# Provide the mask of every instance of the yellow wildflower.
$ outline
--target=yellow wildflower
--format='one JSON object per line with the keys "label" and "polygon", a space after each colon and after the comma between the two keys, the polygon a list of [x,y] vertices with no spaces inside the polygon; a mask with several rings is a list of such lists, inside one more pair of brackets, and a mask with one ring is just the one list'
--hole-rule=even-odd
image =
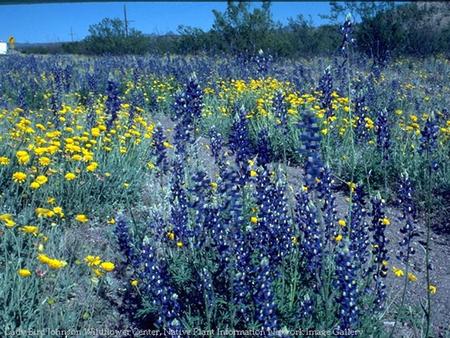
{"label": "yellow wildflower", "polygon": [[31,234],[37,234],[39,232],[39,228],[36,226],[30,225],[26,225],[28,226],[22,226],[21,229],[23,232]]}
{"label": "yellow wildflower", "polygon": [[52,211],[57,215],[59,215],[62,219],[65,215],[62,208],[63,207],[58,206],[56,207],[54,207]]}
{"label": "yellow wildflower", "polygon": [[408,275],[408,280],[412,282],[418,281],[417,280],[417,278],[413,273],[409,272]]}
{"label": "yellow wildflower", "polygon": [[168,149],[174,148],[173,147],[173,145],[166,141],[164,141],[163,144],[164,147]]}
{"label": "yellow wildflower", "polygon": [[38,217],[52,217],[56,214],[53,211],[45,208],[36,208],[35,211]]}
{"label": "yellow wildflower", "polygon": [[4,222],[4,224],[7,228],[11,228],[15,226],[16,222],[13,219],[11,214],[3,214],[1,215],[0,216],[0,221]]}
{"label": "yellow wildflower", "polygon": [[338,223],[341,227],[345,227],[347,223],[346,224],[346,220],[342,219],[340,219],[339,218]]}
{"label": "yellow wildflower", "polygon": [[51,162],[50,158],[46,157],[40,157],[38,161],[41,166],[48,166]]}
{"label": "yellow wildflower", "polygon": [[350,188],[351,192],[354,192],[356,188],[356,184],[352,182],[347,182],[348,187]]}
{"label": "yellow wildflower", "polygon": [[12,176],[13,181],[17,183],[24,183],[26,180],[27,179],[27,175],[25,173],[21,172],[15,172]]}
{"label": "yellow wildflower", "polygon": [[29,163],[30,159],[30,156],[27,151],[23,150],[20,150],[16,152],[16,156],[18,160],[19,164],[25,165]]}
{"label": "yellow wildflower", "polygon": [[385,217],[381,219],[381,223],[384,225],[390,225],[391,223],[389,218]]}
{"label": "yellow wildflower", "polygon": [[93,266],[97,266],[101,264],[101,260],[99,256],[87,255],[84,260],[87,264],[87,265],[91,267]]}
{"label": "yellow wildflower", "polygon": [[97,277],[103,276],[104,272],[102,270],[95,268],[97,269],[94,269],[92,270]]}
{"label": "yellow wildflower", "polygon": [[395,265],[392,269],[392,270],[396,277],[403,277],[404,275],[404,271],[402,269],[396,268]]}
{"label": "yellow wildflower", "polygon": [[55,259],[50,259],[47,264],[51,269],[55,270],[60,269],[66,266],[67,264],[66,262],[61,260]]}
{"label": "yellow wildflower", "polygon": [[34,190],[38,189],[39,187],[40,189],[40,185],[41,186],[38,182],[34,181],[30,184],[30,188]]}
{"label": "yellow wildflower", "polygon": [[65,179],[68,181],[74,180],[76,177],[76,175],[74,173],[70,172],[65,175]]}
{"label": "yellow wildflower", "polygon": [[175,238],[175,233],[173,231],[169,231],[167,234],[167,236],[169,240],[174,240]]}
{"label": "yellow wildflower", "polygon": [[9,164],[10,162],[9,158],[3,156],[1,157],[0,158],[0,165],[1,165],[5,166]]}
{"label": "yellow wildflower", "polygon": [[36,177],[35,182],[40,183],[38,184],[43,185],[48,182],[48,178],[47,177],[43,175],[40,175]]}
{"label": "yellow wildflower", "polygon": [[82,214],[78,214],[77,216],[76,214],[75,220],[81,223],[85,223],[89,221],[88,217],[86,215]]}
{"label": "yellow wildflower", "polygon": [[88,172],[92,172],[96,170],[98,166],[98,163],[96,162],[91,162],[86,168],[86,169]]}
{"label": "yellow wildflower", "polygon": [[429,284],[429,288],[428,289],[431,294],[435,294],[437,291],[437,287],[435,285]]}
{"label": "yellow wildflower", "polygon": [[30,270],[28,269],[19,269],[18,272],[17,272],[20,277],[25,278],[30,277],[32,274]]}
{"label": "yellow wildflower", "polygon": [[98,128],[92,128],[91,131],[91,135],[94,137],[99,137],[100,135],[100,129]]}
{"label": "yellow wildflower", "polygon": [[114,270],[115,268],[115,267],[114,263],[107,261],[106,262],[102,262],[100,265],[100,268],[107,272],[110,272]]}
{"label": "yellow wildflower", "polygon": [[40,262],[44,264],[48,264],[48,263],[51,259],[51,258],[44,254],[38,254],[38,257],[37,257],[39,261]]}

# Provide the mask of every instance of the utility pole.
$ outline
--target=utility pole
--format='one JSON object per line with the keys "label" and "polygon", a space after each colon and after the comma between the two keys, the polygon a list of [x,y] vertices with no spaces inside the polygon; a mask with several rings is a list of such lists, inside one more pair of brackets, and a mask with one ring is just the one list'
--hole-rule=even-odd
{"label": "utility pole", "polygon": [[128,22],[127,17],[126,4],[124,4],[124,18],[125,32],[125,36],[128,37]]}
{"label": "utility pole", "polygon": [[72,26],[70,29],[71,42],[75,41],[74,40],[74,36]]}
{"label": "utility pole", "polygon": [[127,10],[126,5],[125,3],[123,8],[124,12],[124,20],[125,32],[125,36],[128,37],[129,22],[130,23],[134,21],[132,20],[128,20],[127,14]]}

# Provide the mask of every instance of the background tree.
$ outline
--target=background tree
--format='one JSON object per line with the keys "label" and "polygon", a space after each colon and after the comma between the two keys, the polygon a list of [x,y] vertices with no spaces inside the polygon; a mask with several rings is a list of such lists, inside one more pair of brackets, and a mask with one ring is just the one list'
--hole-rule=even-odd
{"label": "background tree", "polygon": [[213,9],[215,20],[211,31],[217,40],[219,49],[223,51],[227,51],[235,53],[240,53],[245,51],[254,53],[260,49],[266,49],[270,47],[270,41],[273,41],[272,37],[274,32],[277,27],[272,18],[270,7],[270,2],[264,1],[261,7],[250,10],[251,3],[247,2],[241,2],[228,1],[227,10],[223,13]]}
{"label": "background tree", "polygon": [[89,36],[85,38],[84,43],[86,51],[93,54],[142,54],[147,51],[148,41],[141,32],[133,28],[129,28],[127,33],[124,21],[117,18],[112,19],[108,18],[104,18],[100,23],[89,26]]}

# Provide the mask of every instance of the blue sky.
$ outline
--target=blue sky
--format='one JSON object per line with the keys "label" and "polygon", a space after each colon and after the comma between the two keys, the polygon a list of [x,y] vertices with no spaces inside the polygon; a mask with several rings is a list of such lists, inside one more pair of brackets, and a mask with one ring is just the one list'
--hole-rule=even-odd
{"label": "blue sky", "polygon": [[[15,37],[17,42],[40,42],[71,41],[71,30],[75,40],[82,39],[88,34],[88,27],[106,17],[123,17],[123,2],[105,2],[101,3],[72,3],[50,4],[16,5],[0,5],[0,41],[5,41],[11,34]],[[212,9],[223,11],[226,7],[226,2],[168,2],[127,2],[127,12],[129,20],[134,21],[129,25],[146,33],[164,33],[170,31],[175,32],[179,25],[198,27],[206,30],[211,27],[214,19]],[[319,17],[319,14],[328,14],[330,6],[328,2],[272,2],[272,11],[274,19],[285,23],[289,17],[296,17],[299,13],[307,17],[311,16],[314,24],[319,24],[325,21]]]}

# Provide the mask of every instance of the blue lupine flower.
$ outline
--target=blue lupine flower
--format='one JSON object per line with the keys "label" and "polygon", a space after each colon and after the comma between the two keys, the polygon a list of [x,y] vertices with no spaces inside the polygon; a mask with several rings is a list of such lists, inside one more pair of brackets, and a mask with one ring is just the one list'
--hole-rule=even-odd
{"label": "blue lupine flower", "polygon": [[374,301],[377,308],[382,308],[386,296],[385,291],[386,287],[382,279],[387,276],[387,263],[389,259],[388,254],[387,245],[390,241],[386,238],[385,231],[386,227],[383,201],[378,197],[372,198],[372,221],[370,229],[373,238],[372,249],[373,265],[371,269],[375,283],[375,290],[376,296]]}
{"label": "blue lupine flower", "polygon": [[152,301],[153,305],[158,308],[158,312],[157,323],[159,326],[175,332],[171,337],[176,338],[181,338],[180,330],[182,328],[180,320],[180,305],[178,301],[178,295],[170,284],[170,276],[166,268],[157,258],[153,247],[147,244],[142,251],[142,258],[144,265],[144,270],[142,274],[142,279],[145,287],[144,292]]}
{"label": "blue lupine flower", "polygon": [[434,117],[430,116],[427,120],[421,132],[420,145],[420,151],[425,152],[432,153],[433,151],[437,146],[437,139],[439,131],[439,128],[436,124]]}
{"label": "blue lupine flower", "polygon": [[283,257],[286,257],[290,250],[291,246],[292,229],[289,223],[287,200],[285,196],[283,186],[277,186],[270,180],[267,170],[263,170],[258,176],[256,182],[256,201],[259,209],[258,220],[254,230],[255,234],[253,244],[259,251],[259,255],[268,257],[272,266],[277,266]]}
{"label": "blue lupine flower", "polygon": [[134,255],[132,247],[132,243],[127,222],[124,215],[119,215],[116,220],[115,234],[119,248],[122,253],[126,259],[127,263],[132,263]]}
{"label": "blue lupine flower", "polygon": [[327,241],[331,239],[333,235],[334,230],[336,226],[337,217],[336,216],[337,212],[336,207],[335,197],[332,192],[332,187],[333,181],[330,169],[326,167],[322,173],[320,177],[320,181],[317,187],[319,199],[322,201],[322,207],[321,205],[323,222],[325,226],[325,237]]}
{"label": "blue lupine flower", "polygon": [[28,102],[26,98],[27,93],[25,87],[21,87],[18,94],[17,102],[17,106],[23,110],[23,114],[26,114],[28,111],[29,107]]}
{"label": "blue lupine flower", "polygon": [[291,72],[292,74],[292,81],[295,86],[295,88],[301,92],[304,92],[310,88],[306,85],[313,82],[311,71],[310,69],[301,64],[296,64]]}
{"label": "blue lupine flower", "polygon": [[268,72],[273,59],[273,58],[270,54],[266,54],[262,51],[264,50],[259,50],[257,55],[253,57],[253,59],[257,67],[257,71],[258,75],[263,77],[267,75]]}
{"label": "blue lupine flower", "polygon": [[153,136],[153,144],[154,154],[156,157],[156,165],[161,168],[160,169],[164,171],[166,166],[167,151],[165,145],[163,143],[167,141],[164,135],[161,125],[157,125],[155,128]]}
{"label": "blue lupine flower", "polygon": [[287,103],[285,100],[285,97],[282,91],[277,91],[277,92],[274,97],[272,104],[272,109],[274,116],[280,121],[277,121],[277,126],[284,128],[286,132],[287,120],[287,112],[288,108]]}
{"label": "blue lupine flower", "polygon": [[192,231],[188,227],[188,201],[185,187],[184,166],[182,159],[177,157],[173,164],[173,173],[171,185],[171,221],[175,235],[184,242],[186,242],[188,238],[192,238]]}
{"label": "blue lupine flower", "polygon": [[340,306],[339,313],[339,322],[338,327],[340,330],[353,329],[357,328],[359,320],[359,314],[358,299],[359,297],[357,281],[357,274],[358,270],[356,264],[354,264],[354,257],[349,249],[341,246],[340,249],[336,255],[336,273],[337,277],[336,284],[339,294],[337,300]]}
{"label": "blue lupine flower", "polygon": [[218,194],[224,197],[222,208],[228,211],[230,215],[230,223],[235,224],[233,225],[239,224],[242,219],[242,200],[241,202],[242,184],[243,182],[239,173],[230,167],[226,167],[220,174],[220,177],[218,183]]}
{"label": "blue lupine flower", "polygon": [[357,141],[365,141],[368,136],[368,132],[366,127],[367,107],[365,103],[366,98],[365,95],[361,95],[354,100],[355,106],[353,114],[356,121],[356,126],[354,130]]}
{"label": "blue lupine flower", "polygon": [[[341,28],[341,32],[342,40],[340,48],[343,58],[343,62],[340,64],[336,64],[335,69],[339,70],[338,71],[338,79],[340,79],[340,85],[341,89],[348,88],[349,86],[349,78],[351,78],[351,73],[352,69],[348,63],[351,48],[355,41],[353,37],[353,29],[352,18],[350,14],[348,14],[342,27]],[[338,59],[336,57],[335,61],[338,63]]]}
{"label": "blue lupine flower", "polygon": [[223,167],[223,160],[224,162],[222,149],[223,147],[223,139],[222,135],[218,132],[215,126],[211,126],[209,133],[210,139],[210,149],[213,156],[219,168]]}
{"label": "blue lupine flower", "polygon": [[258,140],[256,146],[256,151],[258,163],[259,164],[264,167],[266,167],[269,162],[270,164],[271,160],[271,150],[269,137],[267,129],[262,129],[258,134]]}
{"label": "blue lupine flower", "polygon": [[193,139],[195,130],[196,122],[200,117],[203,104],[203,93],[196,80],[192,79],[185,85],[184,91],[177,95],[175,99],[174,108],[176,116],[177,124],[175,128],[174,140],[177,148],[177,153],[184,154],[187,143],[188,145]]}
{"label": "blue lupine flower", "polygon": [[205,230],[210,231],[210,237],[204,239],[204,240],[208,239],[212,241],[212,245],[215,251],[218,254],[219,262],[218,262],[220,270],[225,272],[227,266],[230,261],[230,247],[229,230],[221,216],[219,209],[215,207],[211,207],[205,210],[204,221],[203,226]]}
{"label": "blue lupine flower", "polygon": [[256,280],[256,287],[254,291],[254,298],[256,310],[257,311],[256,316],[258,321],[261,325],[262,329],[269,331],[278,329],[278,323],[276,311],[276,306],[272,289],[273,288],[272,273],[270,267],[269,258],[263,258],[259,265]]}
{"label": "blue lupine flower", "polygon": [[230,133],[229,138],[229,145],[231,150],[235,156],[236,163],[242,168],[246,167],[248,160],[254,155],[254,150],[249,136],[248,119],[246,118],[246,114],[244,110],[240,109],[238,114],[236,114]]}
{"label": "blue lupine flower", "polygon": [[309,189],[312,188],[317,184],[317,179],[319,179],[324,168],[321,155],[320,140],[321,142],[320,130],[317,119],[311,111],[304,114],[302,121],[298,124],[301,130],[301,143],[300,153],[304,156],[305,160],[304,168],[305,174],[305,181]]}
{"label": "blue lupine flower", "polygon": [[87,89],[89,93],[96,93],[97,91],[97,86],[98,82],[97,81],[98,79],[95,73],[88,73],[86,74],[87,84]]}
{"label": "blue lupine flower", "polygon": [[215,300],[215,296],[214,291],[213,282],[211,274],[206,268],[203,268],[200,273],[201,283],[201,285],[203,292],[205,304],[208,308],[212,308]]}
{"label": "blue lupine flower", "polygon": [[412,184],[407,174],[402,174],[400,183],[399,198],[399,202],[402,212],[402,219],[404,223],[400,230],[402,237],[401,241],[399,243],[400,247],[398,253],[397,258],[402,260],[406,264],[408,264],[410,258],[415,252],[412,241],[414,237],[418,236],[416,225],[417,211],[413,199],[413,189]]}
{"label": "blue lupine flower", "polygon": [[346,56],[348,55],[348,50],[351,45],[354,44],[355,41],[353,37],[353,29],[352,18],[350,14],[348,14],[341,29],[342,38],[341,49],[345,57]]}
{"label": "blue lupine flower", "polygon": [[385,277],[387,272],[387,269],[383,263],[388,260],[387,250],[386,246],[389,241],[386,238],[385,234],[386,222],[387,218],[385,217],[384,208],[384,202],[378,197],[372,198],[372,221],[371,226],[369,229],[372,233],[373,239],[372,252],[374,256],[373,259],[374,263],[381,266],[379,272],[380,276]]}
{"label": "blue lupine flower", "polygon": [[106,123],[107,130],[110,130],[113,126],[114,121],[117,119],[117,114],[120,108],[121,102],[119,96],[119,89],[118,84],[114,81],[108,79],[107,92],[107,98],[105,103],[106,107],[106,111],[109,118]]}
{"label": "blue lupine flower", "polygon": [[299,309],[300,315],[304,318],[311,317],[314,311],[314,302],[310,297],[307,293],[302,301],[300,301],[300,311]]}
{"label": "blue lupine flower", "polygon": [[357,264],[358,269],[366,263],[368,259],[367,247],[369,246],[369,235],[367,231],[368,225],[365,219],[367,214],[364,198],[365,194],[361,185],[357,185],[352,196],[350,216],[351,221],[350,222],[349,227],[344,227],[342,232],[346,233],[349,230],[350,245],[350,250],[355,257],[354,264]]}
{"label": "blue lupine flower", "polygon": [[131,127],[134,123],[134,119],[137,111],[137,107],[143,109],[145,106],[145,99],[142,91],[140,90],[134,90],[131,96],[131,104],[129,110],[128,126]]}
{"label": "blue lupine flower", "polygon": [[306,262],[306,266],[310,274],[314,275],[320,273],[322,265],[322,257],[323,249],[322,236],[316,208],[310,199],[308,192],[304,191],[300,191],[296,195],[297,204],[296,202],[295,216],[296,222],[302,235],[302,239],[300,245],[301,251]]}
{"label": "blue lupine flower", "polygon": [[333,116],[332,99],[333,85],[333,81],[332,76],[330,71],[330,67],[327,67],[319,82],[318,90],[321,92],[320,99],[321,108],[325,110],[327,118]]}
{"label": "blue lupine flower", "polygon": [[204,223],[207,216],[210,210],[210,198],[211,186],[210,188],[211,181],[207,175],[204,171],[198,170],[193,174],[192,179],[193,184],[189,191],[190,198],[188,202],[189,208],[194,211],[194,224],[193,231],[194,239],[198,248],[206,239],[206,235],[204,227]]}
{"label": "blue lupine flower", "polygon": [[51,88],[52,86],[50,101],[50,108],[53,114],[53,121],[57,127],[60,122],[57,115],[62,106],[63,84],[63,70],[59,67],[52,67],[52,79]]}
{"label": "blue lupine flower", "polygon": [[233,302],[237,307],[240,319],[247,325],[249,324],[252,318],[251,309],[249,299],[249,295],[251,295],[253,288],[253,284],[252,279],[253,271],[252,258],[253,250],[248,231],[246,231],[237,227],[234,233],[234,244],[235,246],[233,251],[234,257],[234,270],[236,271],[232,282],[233,292]]}
{"label": "blue lupine flower", "polygon": [[73,75],[73,69],[74,69],[73,65],[69,64],[63,69],[63,78],[64,90],[66,93],[70,91],[71,84],[73,83],[72,79]]}

